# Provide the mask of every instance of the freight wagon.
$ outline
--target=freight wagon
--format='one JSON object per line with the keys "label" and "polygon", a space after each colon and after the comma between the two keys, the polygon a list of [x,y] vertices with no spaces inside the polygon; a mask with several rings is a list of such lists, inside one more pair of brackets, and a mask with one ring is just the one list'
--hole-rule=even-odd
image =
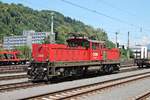
{"label": "freight wagon", "polygon": [[25,64],[27,60],[23,58],[21,58],[21,52],[19,51],[8,51],[4,50],[6,51],[0,51],[0,65],[6,65],[19,64]]}
{"label": "freight wagon", "polygon": [[150,60],[148,54],[148,50],[146,46],[135,46],[137,47],[133,49],[134,59],[135,64],[140,68],[146,67],[150,67]]}

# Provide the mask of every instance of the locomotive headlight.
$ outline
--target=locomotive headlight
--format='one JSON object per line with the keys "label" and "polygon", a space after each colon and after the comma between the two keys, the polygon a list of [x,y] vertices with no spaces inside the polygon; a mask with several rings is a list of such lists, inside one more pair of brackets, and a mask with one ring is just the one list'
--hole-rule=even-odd
{"label": "locomotive headlight", "polygon": [[32,69],[30,68],[32,67],[28,67],[28,70]]}
{"label": "locomotive headlight", "polygon": [[46,62],[49,62],[49,59],[46,59]]}
{"label": "locomotive headlight", "polygon": [[48,68],[43,68],[44,71],[48,70],[46,69]]}
{"label": "locomotive headlight", "polygon": [[31,60],[33,63],[34,59],[34,58],[32,58]]}

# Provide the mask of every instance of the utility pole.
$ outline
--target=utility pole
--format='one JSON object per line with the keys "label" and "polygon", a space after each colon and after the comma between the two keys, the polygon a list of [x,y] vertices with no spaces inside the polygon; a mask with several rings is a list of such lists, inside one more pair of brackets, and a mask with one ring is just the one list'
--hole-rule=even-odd
{"label": "utility pole", "polygon": [[127,57],[128,61],[130,58],[130,54],[129,47],[129,41],[130,43],[129,39],[130,41],[129,35],[130,33],[128,31],[128,37],[127,50]]}
{"label": "utility pole", "polygon": [[118,44],[118,32],[114,33],[116,34],[116,48]]}
{"label": "utility pole", "polygon": [[54,34],[53,31],[53,17],[54,13],[52,11],[51,16],[51,34],[49,35],[50,43],[52,43],[52,35]]}
{"label": "utility pole", "polygon": [[53,34],[53,17],[54,13],[51,13],[51,34]]}

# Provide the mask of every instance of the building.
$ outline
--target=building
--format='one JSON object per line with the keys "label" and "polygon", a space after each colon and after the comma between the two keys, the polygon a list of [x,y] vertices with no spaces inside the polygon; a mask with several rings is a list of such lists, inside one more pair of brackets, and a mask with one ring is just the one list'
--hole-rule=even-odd
{"label": "building", "polygon": [[3,48],[6,49],[13,49],[14,47],[27,45],[27,46],[31,47],[33,43],[42,43],[45,38],[49,35],[50,35],[50,39],[51,43],[55,43],[55,34],[50,34],[50,32],[36,32],[32,30],[30,31],[23,31],[23,34],[18,36],[12,36],[4,37],[3,40]]}
{"label": "building", "polygon": [[17,46],[27,45],[27,36],[10,36],[8,37],[4,37],[3,44],[3,48],[6,49],[12,49]]}
{"label": "building", "polygon": [[144,58],[148,58],[148,51],[147,46],[137,45],[131,48],[133,52],[135,58],[139,58],[143,59]]}

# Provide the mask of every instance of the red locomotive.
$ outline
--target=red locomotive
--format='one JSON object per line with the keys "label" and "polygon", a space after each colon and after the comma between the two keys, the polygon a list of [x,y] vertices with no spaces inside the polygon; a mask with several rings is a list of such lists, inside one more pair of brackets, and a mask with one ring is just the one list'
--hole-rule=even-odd
{"label": "red locomotive", "polygon": [[99,72],[111,73],[115,71],[119,71],[120,61],[119,63],[120,56],[120,52],[118,48],[115,48],[109,49],[105,47],[105,43],[103,41],[89,40],[88,38],[80,37],[72,37],[67,40],[67,45],[59,44],[33,44],[32,47],[32,54],[33,60],[28,68],[28,73],[29,79],[33,80],[31,81],[46,80],[50,80],[55,77],[64,77],[78,75],[82,75],[87,73],[91,68],[95,68],[96,70],[94,71]]}
{"label": "red locomotive", "polygon": [[25,64],[26,62],[26,60],[22,58],[20,58],[20,56],[21,52],[19,51],[0,51],[0,65],[6,65],[19,64]]}

